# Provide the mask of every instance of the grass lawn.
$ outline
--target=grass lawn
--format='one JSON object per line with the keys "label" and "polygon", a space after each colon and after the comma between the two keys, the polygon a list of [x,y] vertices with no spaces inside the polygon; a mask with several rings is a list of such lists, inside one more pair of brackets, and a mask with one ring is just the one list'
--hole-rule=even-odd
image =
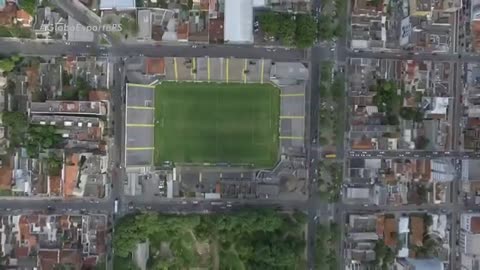
{"label": "grass lawn", "polygon": [[209,162],[213,163],[226,162],[234,164],[246,163],[253,164],[257,167],[269,167],[274,165],[278,158],[279,136],[279,121],[280,103],[279,90],[270,84],[230,84],[208,83],[180,83],[164,82],[156,88],[155,97],[155,164],[165,161],[171,161],[193,163]]}
{"label": "grass lawn", "polygon": [[13,36],[8,27],[2,26],[0,26],[0,37],[11,37]]}
{"label": "grass lawn", "polygon": [[12,196],[12,192],[13,191],[9,190],[0,189],[0,196]]}

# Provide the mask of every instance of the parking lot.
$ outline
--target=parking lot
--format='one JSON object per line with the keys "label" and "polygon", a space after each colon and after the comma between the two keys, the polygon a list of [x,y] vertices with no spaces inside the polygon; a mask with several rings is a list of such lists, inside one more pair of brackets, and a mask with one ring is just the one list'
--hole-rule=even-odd
{"label": "parking lot", "polygon": [[166,79],[173,81],[191,81],[237,83],[264,83],[268,82],[269,70],[271,64],[271,60],[259,59],[218,58],[201,57],[197,58],[189,58],[175,57],[173,58],[165,58],[166,70]]}
{"label": "parking lot", "polygon": [[131,84],[127,84],[126,91],[126,117],[125,122],[126,128],[125,141],[126,147],[125,162],[126,166],[148,166],[153,163],[154,143],[154,115],[155,111],[154,106],[154,87],[150,86]]}
{"label": "parking lot", "polygon": [[280,100],[281,104],[280,111],[280,143],[281,153],[294,154],[294,155],[303,153],[304,149],[305,121],[305,96],[306,82],[308,78],[308,72],[304,66],[300,63],[286,63],[281,62],[271,65],[269,79],[275,84],[279,85],[280,89]]}

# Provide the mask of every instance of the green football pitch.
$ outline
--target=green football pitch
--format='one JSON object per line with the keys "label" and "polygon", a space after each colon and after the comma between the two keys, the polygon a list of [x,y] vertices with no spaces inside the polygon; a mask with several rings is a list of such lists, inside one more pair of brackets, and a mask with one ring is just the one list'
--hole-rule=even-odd
{"label": "green football pitch", "polygon": [[155,89],[155,163],[159,164],[164,161],[170,161],[192,163],[210,163],[253,164],[257,167],[269,167],[274,165],[278,158],[279,138],[279,121],[280,101],[279,90],[270,84],[232,84],[210,83],[183,83],[164,82]]}

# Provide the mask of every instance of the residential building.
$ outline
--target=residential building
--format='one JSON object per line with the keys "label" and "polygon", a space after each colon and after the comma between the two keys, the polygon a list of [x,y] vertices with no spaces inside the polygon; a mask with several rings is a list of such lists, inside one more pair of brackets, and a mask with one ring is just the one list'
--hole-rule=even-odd
{"label": "residential building", "polygon": [[59,13],[58,11],[52,11],[51,7],[45,7],[37,9],[35,21],[33,28],[35,35],[37,39],[48,39],[56,37],[64,38],[67,33],[67,15]]}
{"label": "residential building", "polygon": [[410,244],[409,239],[410,230],[409,227],[409,217],[405,217],[403,216],[398,219],[398,242],[397,246],[398,248],[397,257],[401,258],[405,258],[408,257]]}
{"label": "residential building", "polygon": [[52,100],[48,100],[44,102],[31,102],[29,112],[31,114],[37,114],[76,115],[106,116],[108,112],[108,108],[106,103],[97,101],[92,102],[90,101],[68,101]]}
{"label": "residential building", "polygon": [[78,142],[90,142],[90,148],[93,149],[99,148],[100,142],[104,140],[104,134],[105,124],[102,119],[95,117],[76,116],[64,115],[33,114],[35,115],[31,115],[30,121],[35,124],[55,126],[62,137],[67,143],[66,147],[78,145]]}
{"label": "residential building", "polygon": [[1,223],[0,228],[2,239],[0,250],[4,259],[0,264],[1,269],[57,269],[64,267],[77,270],[84,269],[93,269],[100,258],[104,257],[106,252],[107,220],[106,216],[100,215],[83,216],[79,215],[54,215],[33,214],[29,215],[20,215],[0,216]]}
{"label": "residential building", "polygon": [[419,246],[423,246],[423,241],[425,234],[425,230],[424,217],[422,216],[411,216],[410,219],[410,233],[411,231],[410,240],[410,244],[412,245]]}
{"label": "residential building", "polygon": [[480,118],[468,118],[466,125],[464,129],[464,148],[470,150],[478,151],[480,148]]}
{"label": "residential building", "polygon": [[348,216],[348,234],[347,232],[348,245],[345,250],[347,259],[349,259],[354,264],[358,263],[371,262],[375,260],[376,256],[374,249],[376,241],[381,237],[378,235],[377,218],[375,215],[357,215],[353,214]]}
{"label": "residential building", "polygon": [[395,269],[400,270],[444,270],[445,268],[444,264],[437,258],[425,259],[402,258],[397,258],[395,264]]}
{"label": "residential building", "polygon": [[431,161],[431,180],[434,182],[449,182],[453,181],[456,177],[456,172],[451,160],[445,159],[436,159]]}
{"label": "residential building", "polygon": [[0,1],[0,26],[11,26],[15,23],[16,15],[18,8],[16,1],[8,0],[9,1],[2,0],[4,1]]}
{"label": "residential building", "polygon": [[480,214],[474,213],[476,214],[472,214],[462,214],[460,221],[460,234],[459,238],[460,248],[460,252],[468,256],[480,256]]}
{"label": "residential building", "polygon": [[350,186],[345,188],[344,195],[344,199],[346,203],[359,204],[366,204],[385,205],[387,200],[387,189],[380,185],[376,184],[374,185],[365,185],[361,187],[357,187]]}
{"label": "residential building", "polygon": [[370,48],[374,50],[377,49],[382,49],[386,47],[387,39],[387,29],[385,24],[386,20],[386,14],[383,13],[383,9],[382,5],[374,6],[371,1],[363,0],[357,0],[352,2],[351,25],[351,45],[352,49],[366,49]]}
{"label": "residential building", "polygon": [[16,13],[16,19],[15,17],[16,24],[20,25],[21,27],[30,28],[32,25],[33,21],[33,17],[23,9],[19,9]]}
{"label": "residential building", "polygon": [[64,182],[63,197],[105,197],[108,187],[107,179],[108,157],[107,155],[101,155],[90,153],[74,153],[66,157],[66,164],[63,177]]}

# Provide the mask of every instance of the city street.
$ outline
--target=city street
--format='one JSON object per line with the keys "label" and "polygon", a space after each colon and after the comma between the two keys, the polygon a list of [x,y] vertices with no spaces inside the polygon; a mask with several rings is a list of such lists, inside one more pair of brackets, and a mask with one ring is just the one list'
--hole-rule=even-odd
{"label": "city street", "polygon": [[117,57],[136,56],[161,57],[228,57],[262,59],[260,58],[270,59],[277,61],[304,61],[305,57],[305,51],[298,49],[273,49],[258,47],[247,45],[243,46],[213,45],[193,47],[187,44],[173,45],[167,45],[126,44],[111,47],[107,46],[100,46],[90,43],[69,43],[68,45],[62,41],[19,40],[19,39],[4,38],[0,40],[0,50],[1,54],[12,54],[42,56],[88,55],[101,56],[113,56]]}
{"label": "city street", "polygon": [[472,152],[466,152],[451,150],[453,151],[434,151],[412,150],[365,150],[361,151],[357,150],[355,151],[348,151],[347,155],[352,158],[386,158],[384,159],[392,158],[429,159],[441,158],[464,159],[480,159],[480,153],[471,151]]}

